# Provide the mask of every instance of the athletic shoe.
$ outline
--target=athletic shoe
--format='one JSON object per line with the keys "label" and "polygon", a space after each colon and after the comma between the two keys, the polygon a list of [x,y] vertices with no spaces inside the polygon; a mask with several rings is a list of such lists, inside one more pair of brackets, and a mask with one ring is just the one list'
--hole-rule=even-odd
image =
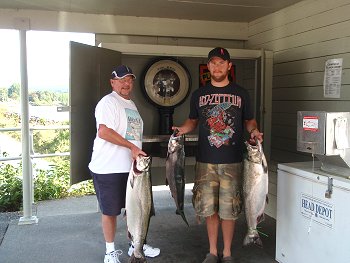
{"label": "athletic shoe", "polygon": [[[157,257],[160,253],[160,249],[158,248],[154,248],[147,244],[144,244],[143,247],[143,251],[145,256],[148,257],[152,257],[150,258]],[[130,245],[128,252],[128,255],[131,256],[133,254],[134,248],[133,244],[131,242]]]}
{"label": "athletic shoe", "polygon": [[121,263],[119,259],[119,257],[122,253],[122,251],[120,250],[116,250],[109,253],[106,253],[104,259],[104,263]]}

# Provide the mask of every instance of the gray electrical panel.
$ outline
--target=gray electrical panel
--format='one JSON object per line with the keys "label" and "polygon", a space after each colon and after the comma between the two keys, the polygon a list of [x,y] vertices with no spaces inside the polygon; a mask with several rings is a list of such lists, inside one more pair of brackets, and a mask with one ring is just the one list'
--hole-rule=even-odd
{"label": "gray electrical panel", "polygon": [[297,150],[303,152],[307,152],[316,156],[322,163],[321,169],[325,171],[350,177],[350,112],[336,112],[314,111],[299,111],[297,114]]}

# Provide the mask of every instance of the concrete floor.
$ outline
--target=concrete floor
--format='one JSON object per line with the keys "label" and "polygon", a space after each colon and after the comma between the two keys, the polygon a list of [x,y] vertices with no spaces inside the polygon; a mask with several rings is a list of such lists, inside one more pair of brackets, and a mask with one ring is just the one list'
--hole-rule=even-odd
{"label": "concrete floor", "polygon": [[[37,208],[38,224],[18,226],[18,219],[11,222],[0,247],[0,263],[42,263],[67,262],[102,263],[105,247],[101,229],[100,214],[97,209],[96,196],[86,196],[84,197],[40,202]],[[148,243],[161,249],[160,256],[147,261],[151,263],[201,263],[208,251],[208,244],[205,223],[197,224],[191,202],[192,195],[190,190],[186,189],[186,198],[185,213],[190,225],[190,228],[183,222],[180,216],[175,214],[175,205],[169,190],[156,186],[153,193],[156,212],[156,216],[152,217],[148,237]],[[244,215],[242,215],[237,222],[234,240],[232,247],[233,255],[237,263],[275,263],[275,220],[267,216],[265,220],[261,225],[261,231],[268,235],[268,237],[262,236],[264,248],[251,247],[243,248],[242,243],[246,230]],[[119,216],[117,234],[115,242],[118,249],[122,249],[124,253],[121,257],[121,262],[127,262],[128,241],[126,237],[126,222]],[[221,236],[219,247],[222,248]]]}

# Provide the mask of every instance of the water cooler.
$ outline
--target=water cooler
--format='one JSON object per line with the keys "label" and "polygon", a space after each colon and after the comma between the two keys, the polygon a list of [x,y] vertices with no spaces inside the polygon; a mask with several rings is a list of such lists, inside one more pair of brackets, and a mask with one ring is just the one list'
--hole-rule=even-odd
{"label": "water cooler", "polygon": [[297,150],[312,154],[314,161],[308,162],[286,163],[278,165],[276,236],[276,260],[280,263],[326,263],[330,262],[341,263],[350,263],[350,252],[348,238],[350,234],[350,211],[349,207],[350,197],[350,112],[299,111],[297,121]]}

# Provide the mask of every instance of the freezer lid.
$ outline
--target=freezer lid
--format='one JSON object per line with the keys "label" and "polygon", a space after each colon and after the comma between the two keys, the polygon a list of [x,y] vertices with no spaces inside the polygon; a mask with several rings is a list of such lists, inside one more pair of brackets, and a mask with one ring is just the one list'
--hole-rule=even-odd
{"label": "freezer lid", "polygon": [[335,175],[328,174],[321,170],[321,162],[317,161],[313,162],[304,162],[286,163],[282,163],[278,164],[278,170],[284,171],[297,176],[302,177],[308,180],[314,181],[316,183],[324,184],[326,188],[328,186],[329,178],[333,178],[333,187],[341,188],[346,191],[350,191],[350,179],[346,179],[346,178]]}

